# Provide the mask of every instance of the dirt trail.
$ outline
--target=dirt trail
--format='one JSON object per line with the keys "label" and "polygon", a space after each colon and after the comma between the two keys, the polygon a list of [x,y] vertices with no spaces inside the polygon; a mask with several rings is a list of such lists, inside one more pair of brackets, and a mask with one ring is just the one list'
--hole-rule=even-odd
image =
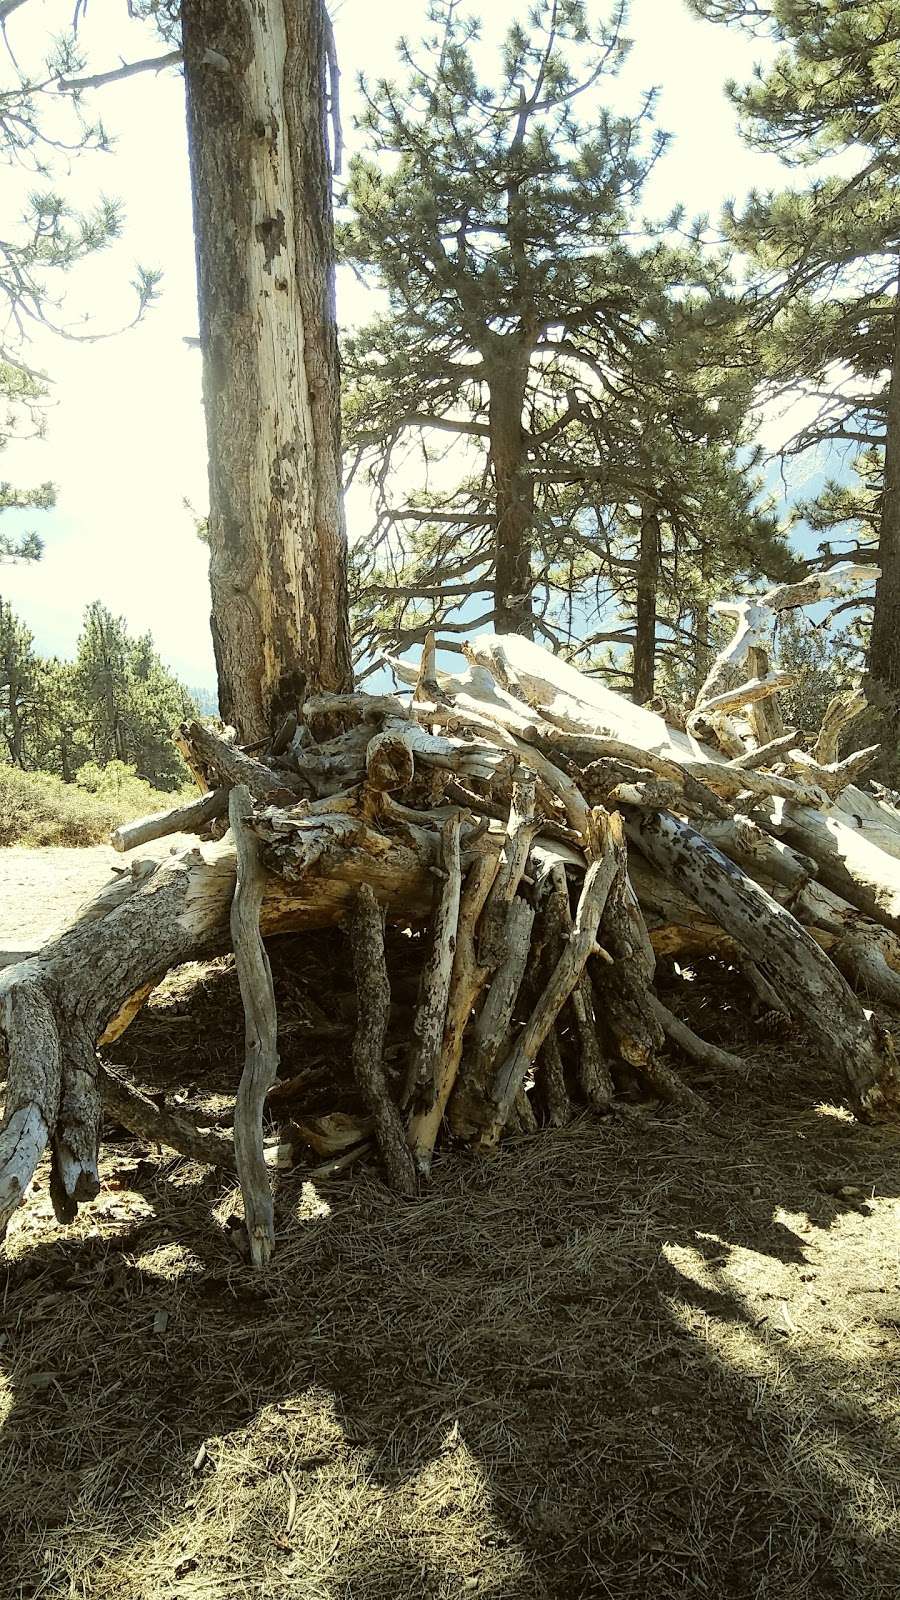
{"label": "dirt trail", "polygon": [[129,869],[133,857],[165,856],[175,841],[168,837],[123,856],[106,845],[87,847],[10,847],[0,850],[0,967],[36,950],[71,922],[81,906],[118,872]]}

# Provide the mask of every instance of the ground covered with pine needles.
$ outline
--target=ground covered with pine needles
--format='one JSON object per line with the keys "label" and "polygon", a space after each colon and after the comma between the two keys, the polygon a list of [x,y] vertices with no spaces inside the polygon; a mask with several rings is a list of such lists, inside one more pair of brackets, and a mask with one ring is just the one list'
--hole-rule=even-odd
{"label": "ground covered with pine needles", "polygon": [[[0,1309],[0,1488],[3,1597],[74,1596],[110,1600],[416,1600],[478,1594],[508,1600],[587,1596],[862,1596],[895,1600],[900,1549],[900,1144],[895,1133],[856,1126],[808,1050],[782,1023],[750,1022],[741,993],[723,1008],[722,987],[697,977],[689,995],[697,1030],[746,1056],[751,1082],[720,1086],[691,1075],[715,1110],[704,1124],[635,1100],[616,1115],[513,1141],[490,1163],[442,1153],[427,1193],[410,1203],[386,1190],[371,1156],[338,1178],[283,1174],[277,1184],[277,1256],[263,1276],[240,1253],[239,1194],[229,1180],[141,1145],[123,1133],[105,1144],[102,1194],[69,1231],[55,1226],[45,1185],[12,1222]],[[225,1120],[240,1068],[243,1027],[231,961],[225,960],[173,974],[116,1049],[137,1084]],[[299,961],[296,941],[274,948],[284,1074],[301,1079],[305,1111],[334,1106],[333,1069],[348,1057],[353,1020],[334,983],[343,961],[339,934]],[[394,1030],[401,1038],[412,998],[399,994]]]}

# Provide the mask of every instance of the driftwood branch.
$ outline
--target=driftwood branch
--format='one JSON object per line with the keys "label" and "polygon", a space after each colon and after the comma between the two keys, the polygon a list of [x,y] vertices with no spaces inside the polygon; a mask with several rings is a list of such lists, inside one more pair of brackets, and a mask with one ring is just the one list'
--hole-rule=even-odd
{"label": "driftwood branch", "polygon": [[499,854],[485,856],[471,867],[461,899],[456,945],[442,1046],[435,1077],[435,1090],[432,1104],[413,1113],[409,1123],[408,1140],[418,1170],[426,1175],[430,1172],[433,1149],[446,1110],[455,1086],[462,1056],[465,1029],[491,970],[477,959],[475,930],[497,873]]}
{"label": "driftwood branch", "polygon": [[110,834],[110,843],[118,852],[127,852],[153,840],[176,833],[197,833],[214,820],[228,813],[228,790],[223,788],[212,791],[183,807],[151,815],[122,824]]}
{"label": "driftwood branch", "polygon": [[650,997],[651,1007],[666,1036],[677,1048],[704,1068],[716,1074],[736,1074],[747,1077],[747,1065],[741,1058],[701,1038],[689,1026],[679,1019],[654,995]]}
{"label": "driftwood branch", "polygon": [[357,1083],[374,1120],[375,1135],[391,1186],[400,1193],[411,1194],[416,1191],[416,1169],[406,1142],[400,1114],[391,1095],[383,1064],[384,1043],[390,1012],[390,987],[385,959],[383,914],[370,885],[363,885],[358,892],[350,925],[350,931],[357,995],[357,1025],[353,1048],[353,1067]]}
{"label": "driftwood branch", "polygon": [[455,951],[459,917],[462,876],[460,853],[460,817],[458,811],[442,827],[439,874],[443,880],[434,918],[430,950],[422,970],[419,1001],[413,1024],[413,1039],[406,1093],[406,1104],[416,1102],[427,1105],[434,1101]]}
{"label": "driftwood branch", "polygon": [[595,946],[598,924],[617,868],[613,846],[613,822],[598,811],[594,816],[595,838],[595,857],[588,868],[575,916],[572,934],[518,1039],[497,1072],[491,1091],[492,1116],[478,1139],[482,1148],[489,1148],[496,1144],[517,1095],[559,1013],[578,981]]}
{"label": "driftwood branch", "polygon": [[245,1020],[246,1057],[237,1097],[234,1131],[237,1168],[240,1179],[252,1262],[259,1268],[267,1263],[274,1247],[274,1210],[270,1182],[263,1150],[263,1117],[266,1095],[277,1074],[277,1020],[271,971],[260,933],[260,914],[266,880],[259,842],[246,824],[252,813],[251,795],[243,784],[230,791],[229,816],[235,843],[237,874],[231,913],[231,931]]}
{"label": "driftwood branch", "polygon": [[101,1065],[98,1069],[98,1083],[101,1100],[105,1111],[115,1117],[125,1128],[152,1143],[164,1146],[201,1163],[237,1172],[235,1149],[231,1141],[213,1130],[203,1128],[185,1112],[157,1106],[155,1102],[125,1083],[117,1073]]}

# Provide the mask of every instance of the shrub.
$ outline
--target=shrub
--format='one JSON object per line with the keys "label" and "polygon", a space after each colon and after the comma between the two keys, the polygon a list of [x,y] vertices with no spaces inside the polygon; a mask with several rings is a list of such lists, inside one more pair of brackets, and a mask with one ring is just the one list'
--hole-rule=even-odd
{"label": "shrub", "polygon": [[94,766],[81,770],[75,784],[67,784],[54,775],[41,772],[24,772],[12,766],[0,765],[0,846],[86,846],[107,842],[110,831],[124,821],[179,804],[179,795],[158,790],[136,776],[134,769],[116,761],[116,772]]}

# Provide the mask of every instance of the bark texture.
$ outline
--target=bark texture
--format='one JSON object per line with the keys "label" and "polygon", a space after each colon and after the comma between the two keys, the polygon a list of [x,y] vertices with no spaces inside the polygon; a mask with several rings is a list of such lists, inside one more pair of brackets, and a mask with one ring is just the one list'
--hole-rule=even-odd
{"label": "bark texture", "polygon": [[280,714],[308,690],[345,690],[352,685],[346,597],[346,539],[341,498],[338,373],[333,277],[333,249],[325,90],[325,15],[322,0],[184,0],[182,20],[210,486],[209,534],[213,632],[223,716],[247,743],[268,736]]}
{"label": "bark texture", "polygon": [[489,369],[489,456],[495,491],[496,533],[494,601],[494,620],[497,633],[515,632],[529,638],[533,636],[531,557],[533,510],[533,486],[527,472],[525,442],[522,415],[528,370],[528,349],[507,353]]}
{"label": "bark texture", "polygon": [[644,704],[654,696],[656,638],[656,612],[659,560],[660,525],[658,515],[648,508],[644,510],[641,520],[636,592],[635,639],[633,659],[633,698],[637,704]]}

